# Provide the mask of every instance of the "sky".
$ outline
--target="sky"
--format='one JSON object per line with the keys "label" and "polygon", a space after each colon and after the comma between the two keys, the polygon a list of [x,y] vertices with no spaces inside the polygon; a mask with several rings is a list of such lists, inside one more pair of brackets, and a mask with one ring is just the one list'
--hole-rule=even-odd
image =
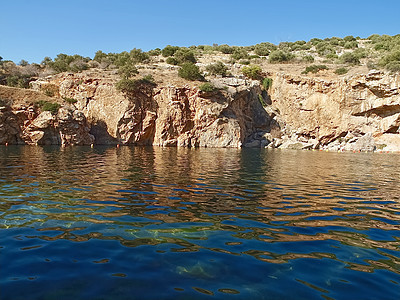
{"label": "sky", "polygon": [[148,0],[144,1],[126,0],[0,0],[0,55],[5,60],[11,60],[17,63],[23,59],[31,63],[39,63],[47,56],[54,58],[60,53],[80,55],[93,58],[96,51],[111,52],[129,51],[134,48],[140,48],[145,51],[170,45],[182,46],[224,44],[243,46],[266,42],[277,44],[283,41],[309,40],[313,38],[342,37],[349,35],[365,38],[373,34],[382,34],[395,35],[400,33],[400,0],[282,0],[244,0],[240,1],[234,0]]}

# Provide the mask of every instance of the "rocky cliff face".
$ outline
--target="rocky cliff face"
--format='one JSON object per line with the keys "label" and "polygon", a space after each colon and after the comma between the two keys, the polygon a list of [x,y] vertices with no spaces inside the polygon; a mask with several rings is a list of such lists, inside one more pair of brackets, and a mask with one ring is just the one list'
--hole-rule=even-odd
{"label": "rocky cliff face", "polygon": [[333,80],[324,80],[316,78],[301,77],[278,73],[274,77],[273,86],[270,92],[270,96],[272,100],[272,107],[279,111],[279,116],[283,129],[283,138],[278,142],[282,143],[281,147],[294,148],[320,148],[332,150],[372,150],[376,149],[389,150],[400,150],[400,137],[399,133],[400,117],[400,75],[390,75],[377,71],[370,71],[369,74]]}
{"label": "rocky cliff face", "polygon": [[42,91],[50,86],[57,91],[57,96],[76,100],[75,105],[63,105],[56,115],[45,111],[40,113],[32,104],[30,107],[9,109],[12,115],[18,109],[24,112],[22,119],[15,123],[15,130],[4,129],[5,132],[17,132],[13,138],[4,136],[3,141],[33,144],[117,144],[199,147],[240,147],[253,141],[253,134],[269,132],[272,118],[262,107],[259,100],[261,91],[257,82],[243,80],[240,86],[234,84],[229,91],[221,90],[210,93],[202,93],[197,87],[183,86],[159,86],[143,83],[137,91],[124,95],[115,89],[115,80],[101,73],[84,73],[59,75],[45,80],[35,82],[32,87],[37,91]]}
{"label": "rocky cliff face", "polygon": [[[272,87],[267,93],[261,90],[258,82],[237,78],[216,78],[213,83],[223,89],[215,92],[203,93],[195,86],[159,86],[145,82],[134,92],[123,94],[115,89],[116,75],[92,71],[73,74],[61,74],[33,83],[33,90],[25,91],[4,87],[0,88],[0,98],[14,104],[0,105],[0,143],[27,144],[60,144],[64,145],[115,144],[149,145],[195,147],[261,147],[308,149],[316,148],[334,150],[400,151],[400,75],[388,75],[378,71],[372,71],[365,75],[350,76],[328,80],[315,77],[297,76],[280,73],[269,74],[273,81]],[[40,92],[50,86],[57,97],[73,99],[77,102],[71,105],[64,101],[57,113],[42,111],[32,103],[44,97]],[[261,102],[268,104],[263,109]],[[26,99],[22,103],[17,99]]]}

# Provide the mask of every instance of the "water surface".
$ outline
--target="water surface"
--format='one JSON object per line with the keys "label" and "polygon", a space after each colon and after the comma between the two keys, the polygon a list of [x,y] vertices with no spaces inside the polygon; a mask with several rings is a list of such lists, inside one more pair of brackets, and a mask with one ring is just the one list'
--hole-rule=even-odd
{"label": "water surface", "polygon": [[128,147],[114,148],[12,146],[0,148],[0,299],[7,299],[335,299],[400,299],[400,154],[338,153],[249,149],[193,149]]}

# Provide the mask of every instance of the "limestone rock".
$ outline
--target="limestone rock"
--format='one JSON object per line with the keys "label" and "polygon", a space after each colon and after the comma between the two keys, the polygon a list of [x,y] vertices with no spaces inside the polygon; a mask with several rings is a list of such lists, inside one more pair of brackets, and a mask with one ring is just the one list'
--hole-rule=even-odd
{"label": "limestone rock", "polygon": [[[318,146],[324,149],[337,150],[346,149],[352,151],[371,151],[375,146],[372,136],[387,134],[399,134],[400,118],[400,76],[376,71],[372,71],[367,74],[333,80],[324,80],[317,78],[301,77],[280,73],[274,74],[272,89],[270,90],[271,106],[278,112],[279,122],[285,126],[284,131],[290,135],[296,134],[299,142],[307,142],[307,140],[318,140]],[[354,134],[358,135],[356,139],[344,138],[347,134]]]}

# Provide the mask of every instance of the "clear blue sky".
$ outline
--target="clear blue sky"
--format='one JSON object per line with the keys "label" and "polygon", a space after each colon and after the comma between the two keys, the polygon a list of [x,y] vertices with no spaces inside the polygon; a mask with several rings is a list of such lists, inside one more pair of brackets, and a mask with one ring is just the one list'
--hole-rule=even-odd
{"label": "clear blue sky", "polygon": [[323,38],[335,36],[342,37],[349,35],[367,37],[374,33],[394,35],[400,33],[400,0],[334,0],[287,0],[283,1],[255,0],[200,0],[196,1],[184,0],[149,0],[143,1],[125,0],[3,0],[0,3],[0,57],[18,62],[22,59],[39,63],[46,56],[55,57],[58,53],[75,54],[92,57],[96,51],[113,52],[129,51],[133,48],[140,48],[146,51],[157,47],[162,48],[169,44],[181,46],[222,44],[239,45],[251,45],[263,42],[271,42],[276,44],[282,41],[308,40],[314,37]]}

